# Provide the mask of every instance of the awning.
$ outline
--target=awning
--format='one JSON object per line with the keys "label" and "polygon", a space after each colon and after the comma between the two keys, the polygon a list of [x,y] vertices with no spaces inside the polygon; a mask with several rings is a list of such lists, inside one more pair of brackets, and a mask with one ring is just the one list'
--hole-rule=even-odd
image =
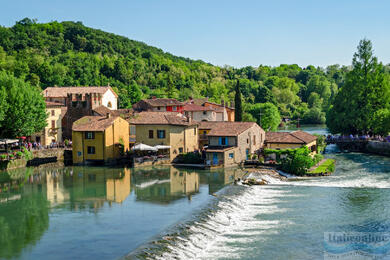
{"label": "awning", "polygon": [[20,141],[17,139],[0,139],[0,145],[4,144],[8,144],[17,143]]}
{"label": "awning", "polygon": [[164,145],[157,145],[153,147],[159,150],[166,149],[170,149],[171,147],[172,146]]}
{"label": "awning", "polygon": [[138,151],[158,151],[158,149],[157,148],[144,144],[140,143],[136,145],[131,148],[131,150]]}

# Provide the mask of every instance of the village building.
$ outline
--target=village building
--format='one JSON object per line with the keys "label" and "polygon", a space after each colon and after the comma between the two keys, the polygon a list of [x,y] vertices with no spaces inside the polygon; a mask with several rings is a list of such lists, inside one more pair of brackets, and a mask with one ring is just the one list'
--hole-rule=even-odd
{"label": "village building", "polygon": [[200,135],[207,135],[208,141],[206,150],[205,148],[206,164],[212,166],[226,166],[224,167],[233,166],[239,164],[250,158],[251,155],[259,152],[263,145],[265,137],[265,133],[263,129],[254,122],[200,122]]}
{"label": "village building", "polygon": [[121,158],[125,152],[129,150],[129,144],[128,140],[129,136],[129,125],[127,121],[118,116],[115,117],[108,113],[106,116],[86,116],[74,122],[72,130],[73,150],[73,164],[90,163],[110,163],[115,161],[115,159]]}
{"label": "village building", "polygon": [[39,133],[33,134],[31,137],[31,141],[39,143],[43,146],[48,146],[54,143],[60,143],[63,141],[62,136],[62,119],[64,112],[63,106],[61,103],[53,102],[46,101],[46,114],[48,114],[46,127]]}
{"label": "village building", "polygon": [[198,150],[198,127],[196,122],[179,113],[169,112],[142,112],[135,115],[133,119],[130,120],[130,125],[135,126],[136,143],[140,143],[152,146],[160,145],[169,146],[169,154],[171,162],[180,154],[191,152]]}
{"label": "village building", "polygon": [[192,120],[199,121],[217,121],[217,114],[215,109],[214,108],[206,107],[194,104],[185,104],[183,109],[184,113],[185,116],[192,119]]}
{"label": "village building", "polygon": [[279,150],[284,149],[290,149],[299,148],[303,146],[307,146],[311,150],[312,154],[315,154],[317,150],[317,137],[306,132],[299,130],[300,131],[288,132],[267,132],[265,140],[265,147],[271,149],[275,149]]}
{"label": "village building", "polygon": [[112,89],[110,86],[104,86],[102,87],[49,87],[42,91],[45,101],[61,103],[66,109],[62,122],[63,135],[63,139],[70,139],[72,134],[72,126],[74,122],[84,116],[93,116],[93,110],[101,106],[104,106],[111,110],[116,110],[118,105],[118,96]]}
{"label": "village building", "polygon": [[187,102],[190,104],[193,104],[211,109],[215,109],[214,110],[216,114],[216,120],[213,121],[227,121],[234,122],[235,120],[235,109],[231,107],[228,106],[223,100],[221,104],[219,104],[215,103],[208,100],[208,98],[202,98],[198,99],[191,99]]}
{"label": "village building", "polygon": [[133,105],[133,107],[134,111],[139,112],[145,111],[154,112],[176,112],[183,113],[183,111],[184,103],[180,102],[175,99],[169,98],[157,98],[153,97],[152,99],[145,99],[140,101]]}

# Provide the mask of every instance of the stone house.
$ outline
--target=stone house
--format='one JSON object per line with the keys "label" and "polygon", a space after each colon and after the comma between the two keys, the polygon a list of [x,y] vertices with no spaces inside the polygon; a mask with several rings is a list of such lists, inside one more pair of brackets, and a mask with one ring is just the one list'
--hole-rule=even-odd
{"label": "stone house", "polygon": [[292,132],[267,132],[265,139],[265,147],[271,149],[278,149],[276,150],[285,149],[290,149],[299,148],[303,146],[307,146],[311,151],[313,155],[316,154],[317,148],[317,137],[306,132],[300,130]]}
{"label": "stone house", "polygon": [[31,137],[31,141],[35,141],[40,144],[44,146],[49,146],[52,142],[60,143],[63,141],[62,136],[62,120],[64,113],[63,104],[55,102],[46,101],[46,113],[48,114],[47,123],[46,127],[39,133],[33,134]]}
{"label": "stone house", "polygon": [[116,110],[118,105],[118,96],[112,89],[110,86],[104,86],[102,87],[49,87],[42,91],[45,101],[61,103],[66,109],[62,121],[63,139],[70,139],[72,134],[72,126],[74,122],[84,116],[93,116],[93,109],[104,106],[111,110]]}
{"label": "stone house", "polygon": [[249,159],[250,155],[255,154],[262,148],[265,137],[265,133],[263,129],[254,122],[202,122],[200,127],[203,131],[208,129],[207,138],[208,136],[208,146],[205,150],[207,164],[211,166],[233,166],[239,164],[248,159]]}
{"label": "stone house", "polygon": [[169,153],[171,161],[175,159],[177,155],[198,150],[198,124],[195,122],[179,113],[169,112],[142,112],[135,115],[134,118],[129,121],[131,126],[135,126],[136,143],[143,143],[151,146],[162,145],[170,146]]}
{"label": "stone house", "polygon": [[129,136],[129,125],[127,121],[118,116],[116,117],[112,117],[110,113],[105,116],[86,116],[74,122],[72,129],[73,151],[73,164],[92,163],[109,163],[118,158],[122,157],[122,153],[129,150],[129,144],[128,140]]}
{"label": "stone house", "polygon": [[192,120],[199,121],[217,121],[217,114],[215,109],[214,108],[206,107],[194,104],[185,104],[183,109],[184,113],[185,116],[191,118]]}
{"label": "stone house", "polygon": [[235,109],[232,107],[228,106],[228,104],[223,101],[221,104],[214,103],[209,101],[208,98],[202,98],[198,99],[191,99],[187,102],[190,104],[193,104],[202,106],[208,108],[214,109],[214,110],[216,114],[216,120],[214,121],[227,121],[234,122],[235,120]]}

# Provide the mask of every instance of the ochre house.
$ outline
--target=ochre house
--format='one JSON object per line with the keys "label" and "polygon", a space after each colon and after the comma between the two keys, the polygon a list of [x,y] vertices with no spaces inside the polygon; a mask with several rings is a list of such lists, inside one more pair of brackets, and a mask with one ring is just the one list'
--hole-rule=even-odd
{"label": "ochre house", "polygon": [[129,125],[127,121],[118,116],[114,117],[109,113],[105,116],[86,116],[74,122],[72,130],[73,152],[73,164],[90,163],[108,163],[112,162],[116,159],[121,157],[124,152],[129,150]]}
{"label": "ochre house", "polygon": [[169,153],[171,161],[175,159],[177,155],[198,150],[198,128],[197,123],[179,113],[169,112],[142,112],[135,115],[133,119],[130,120],[130,124],[135,127],[136,143],[143,143],[151,146],[162,145],[170,146],[170,150]]}
{"label": "ochre house", "polygon": [[206,161],[209,166],[233,166],[239,164],[248,159],[252,154],[256,154],[262,148],[265,137],[265,133],[263,129],[254,122],[200,122],[200,131],[205,131],[208,139],[206,151]]}
{"label": "ochre house", "polygon": [[312,154],[315,154],[317,150],[317,137],[306,132],[298,130],[300,131],[288,132],[267,132],[265,140],[265,147],[271,149],[290,149],[299,148],[303,146],[307,146],[311,150]]}
{"label": "ochre house", "polygon": [[62,136],[62,118],[64,113],[63,106],[61,103],[46,101],[46,113],[48,114],[46,127],[39,133],[37,133],[31,136],[31,141],[35,141],[40,144],[44,146],[48,146],[54,142],[59,143],[63,141]]}

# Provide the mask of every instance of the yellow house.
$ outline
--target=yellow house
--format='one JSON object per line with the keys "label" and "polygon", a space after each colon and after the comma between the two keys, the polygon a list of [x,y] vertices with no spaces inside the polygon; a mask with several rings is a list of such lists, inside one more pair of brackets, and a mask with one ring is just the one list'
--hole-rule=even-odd
{"label": "yellow house", "polygon": [[31,141],[39,143],[44,146],[47,146],[54,142],[58,143],[62,143],[62,120],[64,108],[65,108],[63,104],[55,102],[50,102],[46,101],[46,113],[48,114],[46,127],[39,133],[37,133],[31,136]]}
{"label": "yellow house", "polygon": [[74,122],[72,129],[73,155],[73,164],[79,164],[89,162],[101,162],[108,163],[118,158],[122,157],[122,153],[129,150],[129,125],[127,121],[118,116],[116,118],[109,113],[105,116],[86,116]]}
{"label": "yellow house", "polygon": [[178,155],[184,153],[192,152],[198,149],[198,124],[194,122],[189,118],[186,117],[179,113],[171,112],[142,112],[135,115],[133,119],[130,120],[130,124],[135,126],[136,143],[142,143],[151,146],[161,145],[170,146],[169,153],[171,162]]}
{"label": "yellow house", "polygon": [[300,131],[288,132],[267,132],[265,139],[265,147],[271,149],[290,149],[299,148],[303,146],[307,146],[311,150],[312,154],[316,154],[317,150],[317,137],[306,132],[298,130]]}

